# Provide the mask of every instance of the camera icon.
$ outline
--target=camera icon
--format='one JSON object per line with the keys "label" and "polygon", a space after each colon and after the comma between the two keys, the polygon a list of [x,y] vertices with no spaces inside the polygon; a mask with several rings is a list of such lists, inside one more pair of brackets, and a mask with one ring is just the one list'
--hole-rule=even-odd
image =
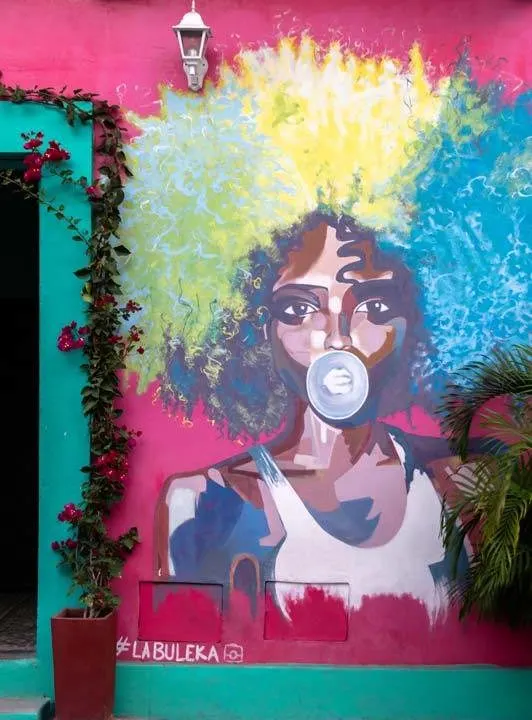
{"label": "camera icon", "polygon": [[243,647],[234,643],[230,643],[224,646],[223,661],[230,664],[242,664],[244,655],[243,651]]}

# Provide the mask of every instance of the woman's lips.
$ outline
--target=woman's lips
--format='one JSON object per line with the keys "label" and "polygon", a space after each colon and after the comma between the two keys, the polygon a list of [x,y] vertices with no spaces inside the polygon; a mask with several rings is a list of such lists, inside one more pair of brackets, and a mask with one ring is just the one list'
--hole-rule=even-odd
{"label": "woman's lips", "polygon": [[361,360],[352,353],[339,350],[327,352],[312,362],[307,372],[306,384],[307,394],[310,403],[317,413],[325,418],[333,420],[340,420],[352,417],[361,409],[367,398],[369,390],[369,379],[367,369]]}

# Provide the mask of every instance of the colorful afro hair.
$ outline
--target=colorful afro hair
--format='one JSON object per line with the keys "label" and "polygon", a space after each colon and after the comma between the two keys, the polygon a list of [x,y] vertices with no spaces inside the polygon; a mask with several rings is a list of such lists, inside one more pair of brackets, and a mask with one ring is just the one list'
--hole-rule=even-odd
{"label": "colorful afro hair", "polygon": [[411,270],[419,289],[419,303],[430,342],[415,361],[413,390],[424,385],[436,395],[448,374],[497,345],[525,340],[523,328],[529,327],[528,238],[531,228],[531,159],[529,96],[523,93],[513,104],[501,103],[501,87],[477,87],[463,58],[449,76],[431,83],[418,48],[412,47],[407,65],[393,58],[359,56],[334,44],[322,51],[309,36],[298,41],[284,40],[277,47],[241,52],[234,67],[224,66],[218,85],[208,85],[200,98],[161,88],[161,116],[128,117],[140,132],[128,147],[128,160],[135,176],[128,182],[123,217],[124,238],[133,251],[124,268],[124,292],[140,300],[147,352],[132,359],[130,370],[138,373],[141,392],[156,379],[162,385],[165,398],[190,413],[199,401],[210,418],[225,425],[232,436],[245,433],[253,437],[276,428],[291,403],[287,391],[275,376],[261,327],[267,321],[269,293],[288,250],[286,233],[311,212],[350,216],[376,232],[380,247],[394,253]]}

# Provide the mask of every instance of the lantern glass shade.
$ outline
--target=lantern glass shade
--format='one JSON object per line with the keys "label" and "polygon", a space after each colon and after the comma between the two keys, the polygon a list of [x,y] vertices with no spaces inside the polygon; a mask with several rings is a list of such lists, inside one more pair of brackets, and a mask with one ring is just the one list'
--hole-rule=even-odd
{"label": "lantern glass shade", "polygon": [[180,30],[179,33],[181,40],[183,60],[187,58],[201,57],[203,53],[203,37],[204,33],[203,30]]}
{"label": "lantern glass shade", "polygon": [[207,32],[204,30],[183,29],[178,31],[181,48],[182,58],[183,60],[202,57],[205,44],[205,41]]}

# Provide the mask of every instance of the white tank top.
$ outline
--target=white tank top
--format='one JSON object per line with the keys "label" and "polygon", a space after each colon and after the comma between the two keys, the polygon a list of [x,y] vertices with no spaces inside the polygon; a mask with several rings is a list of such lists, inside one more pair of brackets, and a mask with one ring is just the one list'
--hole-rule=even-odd
{"label": "white tank top", "polygon": [[[357,609],[361,606],[363,598],[380,595],[411,596],[424,604],[432,622],[444,611],[447,605],[445,588],[433,578],[430,566],[443,560],[444,550],[440,537],[441,502],[427,473],[415,470],[408,492],[406,510],[401,527],[392,539],[382,546],[363,548],[350,545],[331,535],[319,525],[279,468],[272,456],[264,446],[258,445],[249,450],[263,479],[269,489],[287,535],[278,550],[273,571],[277,600],[282,611],[287,616],[287,600],[302,598],[308,585],[323,586],[327,593],[341,597],[350,608]],[[403,467],[406,452],[392,436],[393,442]]]}

